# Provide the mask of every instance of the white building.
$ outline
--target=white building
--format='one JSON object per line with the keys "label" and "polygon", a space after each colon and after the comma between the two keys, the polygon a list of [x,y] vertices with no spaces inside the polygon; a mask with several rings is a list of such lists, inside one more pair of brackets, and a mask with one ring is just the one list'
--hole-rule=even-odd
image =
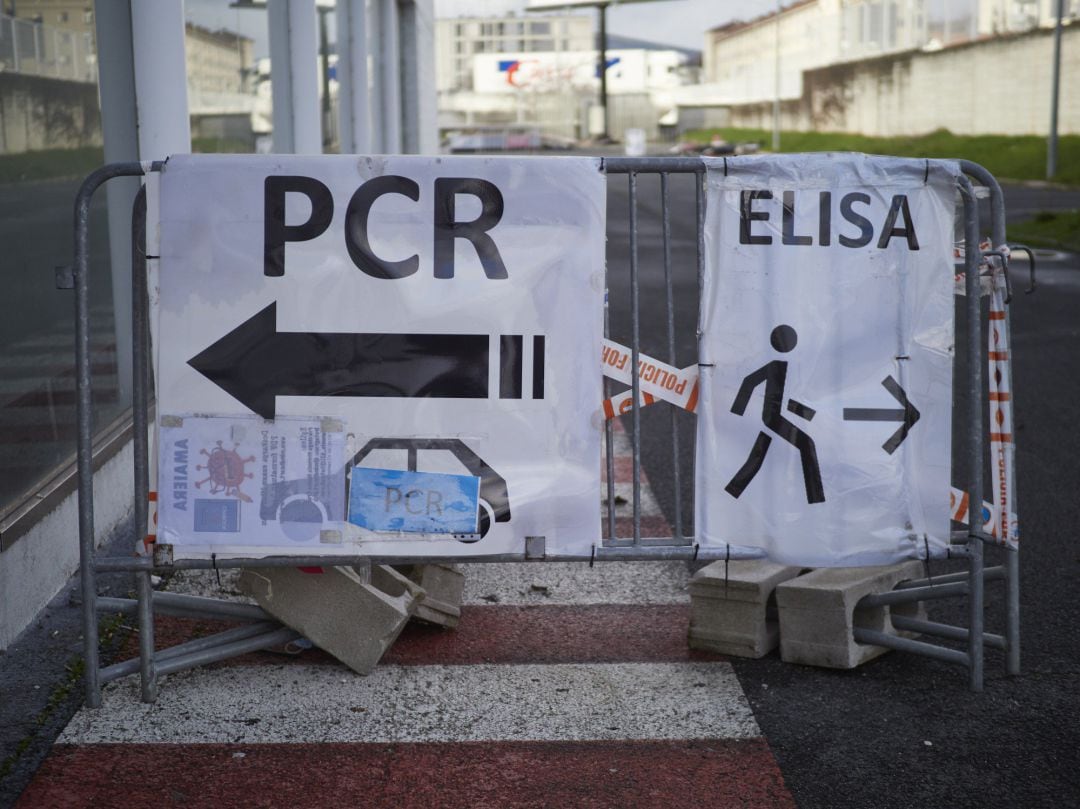
{"label": "white building", "polygon": [[[555,137],[578,138],[597,133],[599,93],[598,62],[592,17],[566,14],[539,17],[463,18],[437,20],[436,33],[440,127],[445,132],[479,127],[529,129]],[[670,91],[696,79],[691,57],[686,51],[611,36],[606,54],[609,131],[618,137],[626,128],[643,128],[651,135],[657,134],[659,118],[672,107]]]}
{"label": "white building", "polygon": [[591,16],[561,14],[557,15],[520,17],[461,17],[437,20],[435,33],[437,89],[439,93],[472,89],[474,55],[494,53],[574,52],[592,49],[595,45]]}
{"label": "white building", "polygon": [[[704,84],[672,90],[681,129],[720,127],[772,128],[776,100],[782,129],[859,132],[873,135],[918,135],[943,127],[959,134],[1044,134],[1049,121],[1051,30],[1056,20],[1056,0],[799,0],[786,8],[750,21],[730,23],[707,32],[704,59]],[[1080,125],[1080,105],[1074,104],[1077,58],[1068,44],[1080,33],[1080,0],[1065,0],[1066,41],[1063,47],[1060,131],[1072,132]]]}
{"label": "white building", "polygon": [[[774,99],[793,100],[802,97],[804,71],[918,49],[930,51],[1008,33],[1054,25],[1057,0],[972,0],[968,2],[936,3],[931,0],[797,0],[785,8],[748,21],[732,22],[708,31],[703,56],[704,84],[679,97],[688,100],[693,96],[717,104],[750,104]],[[1080,0],[1065,0],[1066,18],[1080,17]]]}

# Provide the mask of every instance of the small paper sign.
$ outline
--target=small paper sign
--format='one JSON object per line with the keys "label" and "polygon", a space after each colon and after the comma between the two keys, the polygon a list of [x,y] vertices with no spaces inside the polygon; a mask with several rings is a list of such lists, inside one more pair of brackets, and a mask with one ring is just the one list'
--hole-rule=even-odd
{"label": "small paper sign", "polygon": [[372,531],[447,534],[472,534],[477,532],[480,478],[472,476],[354,467],[351,473],[349,504],[349,522]]}

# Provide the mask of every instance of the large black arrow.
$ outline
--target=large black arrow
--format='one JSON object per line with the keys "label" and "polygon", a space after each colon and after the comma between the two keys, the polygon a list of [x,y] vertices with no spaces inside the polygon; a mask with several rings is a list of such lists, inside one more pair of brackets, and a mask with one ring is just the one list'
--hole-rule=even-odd
{"label": "large black arrow", "polygon": [[278,332],[276,322],[276,303],[271,304],[197,355],[188,364],[260,416],[274,419],[276,395],[311,396],[487,398],[488,394],[489,335],[484,334],[429,334]]}
{"label": "large black arrow", "polygon": [[920,413],[909,401],[905,392],[891,375],[882,381],[882,385],[901,405],[903,409],[843,408],[843,419],[849,421],[886,421],[903,422],[896,432],[881,446],[890,456],[901,444],[914,424],[920,419]]}

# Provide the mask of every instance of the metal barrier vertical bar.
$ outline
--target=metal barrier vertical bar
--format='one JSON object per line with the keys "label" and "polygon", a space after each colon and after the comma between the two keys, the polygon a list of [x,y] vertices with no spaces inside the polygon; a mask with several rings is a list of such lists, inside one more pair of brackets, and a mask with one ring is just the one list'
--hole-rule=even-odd
{"label": "metal barrier vertical bar", "polygon": [[[672,276],[669,172],[664,171],[660,173],[661,185],[662,227],[663,254],[666,300],[668,351],[668,363],[677,368],[675,340],[675,325]],[[675,503],[675,518],[674,533],[677,540],[683,540],[681,473],[681,452],[677,409],[669,407],[672,443],[673,480]]]}
{"label": "metal barrier vertical bar", "polygon": [[983,687],[984,580],[983,575],[983,544],[980,531],[983,478],[983,430],[981,296],[979,234],[977,202],[971,182],[961,175],[959,185],[964,201],[965,233],[965,268],[967,325],[969,469],[969,520],[968,547],[970,552],[969,585],[969,633],[968,648],[970,689],[978,693]]}
{"label": "metal barrier vertical bar", "polygon": [[74,259],[76,347],[78,513],[80,559],[80,589],[83,602],[83,630],[86,704],[93,709],[101,704],[99,668],[98,629],[96,610],[96,579],[94,567],[95,542],[94,529],[93,486],[92,386],[89,341],[89,209],[93,193],[108,179],[119,176],[141,176],[144,172],[140,163],[118,163],[103,167],[90,174],[81,185],[74,202]]}
{"label": "metal barrier vertical bar", "polygon": [[[705,186],[707,179],[707,173],[702,165],[695,174],[695,193],[697,242],[697,285],[700,310],[705,274]],[[697,430],[694,434],[694,456],[696,465],[697,449]],[[695,553],[698,546],[695,537]],[[699,367],[699,380],[697,384],[701,384]],[[696,537],[697,526],[695,522],[695,535]],[[698,354],[700,358],[700,344]],[[697,497],[695,488],[695,498]]]}
{"label": "metal barrier vertical bar", "polygon": [[640,390],[639,367],[640,332],[637,206],[637,172],[632,170],[629,174],[629,212],[632,338],[632,440],[633,462],[633,541],[635,546],[641,543],[640,462],[641,437],[640,416]]}
{"label": "metal barrier vertical bar", "polygon": [[[615,524],[614,456],[613,447],[613,419],[605,419],[605,447],[607,515],[607,539],[610,544],[616,539]],[[610,285],[605,261],[604,333],[605,338],[610,338]],[[605,374],[603,382],[603,393],[606,398],[610,398],[612,393],[612,382]]]}
{"label": "metal barrier vertical bar", "polygon": [[[134,518],[136,536],[140,542],[148,528],[149,460],[148,441],[148,358],[149,328],[146,268],[146,187],[141,186],[136,196],[132,216],[132,297],[133,301],[132,338],[132,400],[134,475]],[[157,684],[154,656],[154,621],[152,603],[152,584],[150,571],[135,572],[137,588],[141,697],[144,702],[155,702],[157,695]]]}
{"label": "metal barrier vertical bar", "polygon": [[[1019,595],[1019,550],[1005,549],[1006,589],[1006,620],[1005,635],[1007,643],[1006,660],[1006,673],[1013,676],[1020,674],[1020,618]],[[981,165],[968,161],[960,161],[961,169],[990,190],[991,231],[992,245],[997,250],[1007,243],[1006,224],[1006,215],[1003,192],[996,178]],[[1010,331],[1009,314],[1009,307],[1006,306],[1005,330]]]}

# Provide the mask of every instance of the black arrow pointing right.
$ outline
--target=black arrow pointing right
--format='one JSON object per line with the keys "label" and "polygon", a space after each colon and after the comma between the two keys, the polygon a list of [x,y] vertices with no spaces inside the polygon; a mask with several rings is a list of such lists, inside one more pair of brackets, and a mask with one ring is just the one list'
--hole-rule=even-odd
{"label": "black arrow pointing right", "polygon": [[892,455],[904,440],[912,427],[919,419],[921,414],[909,401],[905,392],[891,375],[882,380],[882,384],[897,401],[902,405],[902,409],[875,408],[843,408],[843,419],[847,421],[883,421],[902,422],[901,427],[881,446],[888,454]]}

